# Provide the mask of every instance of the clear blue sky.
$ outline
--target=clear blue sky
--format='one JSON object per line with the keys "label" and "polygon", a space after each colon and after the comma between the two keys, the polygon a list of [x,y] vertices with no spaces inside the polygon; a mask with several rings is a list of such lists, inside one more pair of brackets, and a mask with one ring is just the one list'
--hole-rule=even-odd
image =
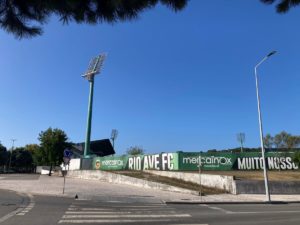
{"label": "clear blue sky", "polygon": [[299,134],[300,114],[300,62],[300,7],[293,9],[286,15],[277,15],[273,6],[264,5],[257,0],[234,0],[204,1],[192,0],[183,12],[175,13],[161,6],[141,14],[139,20],[113,25],[102,24],[95,26],[71,24],[67,26],[62,25],[57,18],[52,18],[44,28],[43,36],[27,40],[18,40],[1,30],[0,35],[0,69],[1,73],[0,92],[0,141],[10,149],[12,137],[17,139],[15,146],[22,146],[32,143],[39,143],[38,134],[49,127],[63,129],[72,142],[83,142],[85,137],[88,96],[88,82],[79,76],[86,70],[90,58],[102,52],[109,52],[102,74],[96,77],[93,116],[92,139],[108,138],[113,128],[119,129],[119,136],[116,142],[117,153],[124,153],[128,147],[136,145],[141,146],[149,153],[165,151],[194,151],[237,147],[236,132],[246,132],[246,147],[259,147],[259,134],[254,75],[254,65],[272,49],[279,51],[259,68],[264,132],[273,134],[285,130],[294,134]]}

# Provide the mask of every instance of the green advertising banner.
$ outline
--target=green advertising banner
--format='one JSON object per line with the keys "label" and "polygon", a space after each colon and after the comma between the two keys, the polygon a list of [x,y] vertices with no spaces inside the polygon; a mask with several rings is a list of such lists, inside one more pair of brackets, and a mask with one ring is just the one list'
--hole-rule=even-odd
{"label": "green advertising banner", "polygon": [[[258,170],[263,169],[263,158],[261,157],[261,153],[256,152],[250,153],[192,153],[178,152],[179,158],[179,170],[191,171],[195,170],[199,170],[199,163],[202,170]],[[266,153],[266,164],[268,169],[273,170],[279,169],[284,170],[295,170],[299,169],[297,164],[293,163],[293,153],[274,152]]]}
{"label": "green advertising banner", "polygon": [[[176,153],[164,153],[148,155],[126,156],[128,155],[109,157],[97,157],[93,159],[93,169],[106,170],[168,170],[192,171],[199,170],[199,163],[202,170],[258,170],[263,169],[263,160],[260,153],[256,152],[242,153],[206,153],[184,152],[178,152]],[[269,170],[297,170],[299,169],[297,164],[293,162],[293,152],[268,152],[266,155],[266,165]]]}
{"label": "green advertising banner", "polygon": [[124,170],[126,169],[126,165],[128,160],[128,156],[119,156],[115,157],[95,157],[93,160],[93,169],[102,170]]}
{"label": "green advertising banner", "polygon": [[126,168],[129,170],[178,170],[178,154],[176,153],[160,153],[162,154],[147,155],[129,156],[128,161],[128,165]]}

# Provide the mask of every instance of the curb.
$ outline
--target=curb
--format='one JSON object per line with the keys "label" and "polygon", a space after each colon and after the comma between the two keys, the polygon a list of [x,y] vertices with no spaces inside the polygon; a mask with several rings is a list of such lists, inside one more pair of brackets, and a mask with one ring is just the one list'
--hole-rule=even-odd
{"label": "curb", "polygon": [[265,204],[267,205],[286,204],[300,203],[300,201],[273,201],[269,202],[257,201],[243,201],[245,202],[237,201],[233,202],[233,201],[228,202],[230,201],[224,202],[226,201],[220,202],[213,201],[215,202],[209,201],[206,202],[204,201],[168,201],[163,202],[166,204],[196,204],[207,205],[214,204],[218,205],[233,204],[241,204],[239,205],[245,204],[243,205],[250,204]]}

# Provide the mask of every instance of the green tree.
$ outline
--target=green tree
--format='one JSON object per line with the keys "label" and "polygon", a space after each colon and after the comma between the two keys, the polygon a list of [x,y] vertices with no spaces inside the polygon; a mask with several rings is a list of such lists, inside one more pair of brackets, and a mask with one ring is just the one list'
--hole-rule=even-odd
{"label": "green tree", "polygon": [[56,16],[64,24],[71,22],[91,24],[105,23],[114,23],[136,19],[138,15],[146,10],[154,7],[159,3],[168,7],[176,11],[183,9],[187,5],[187,0],[0,0],[0,24],[1,28],[19,38],[26,37],[31,37],[42,34],[42,27],[51,17]]}
{"label": "green tree", "polygon": [[269,134],[267,134],[264,138],[264,147],[268,149],[272,148],[272,147],[274,143],[274,138]]}
{"label": "green tree", "polygon": [[8,156],[9,155],[7,151],[6,147],[4,147],[0,142],[0,167],[3,167],[7,164]]}
{"label": "green tree", "polygon": [[287,143],[288,138],[291,137],[291,134],[288,133],[284,131],[280,132],[280,133],[275,135],[274,139],[274,143],[277,149],[278,148],[288,148]]}
{"label": "green tree", "polygon": [[133,147],[128,148],[126,152],[127,152],[128,155],[139,155],[144,154],[144,149],[141,147],[135,146],[131,146]]}
{"label": "green tree", "polygon": [[43,163],[43,156],[42,151],[39,145],[35,144],[29,144],[25,146],[25,150],[29,151],[31,153],[33,161],[34,166],[43,165],[44,161]]}
{"label": "green tree", "polygon": [[42,131],[39,135],[40,144],[42,156],[42,160],[45,164],[50,166],[49,176],[50,174],[51,176],[52,166],[56,166],[60,164],[63,160],[63,153],[64,149],[71,147],[71,145],[68,141],[68,138],[66,134],[63,130],[57,129],[48,128],[46,131]]}
{"label": "green tree", "polygon": [[277,3],[276,8],[277,12],[280,13],[285,13],[289,11],[292,7],[295,7],[299,5],[300,4],[300,0],[259,0],[262,2],[266,4],[270,4]]}
{"label": "green tree", "polygon": [[291,136],[293,135],[289,136],[288,137],[286,141],[286,145],[288,149],[296,148],[299,147],[300,143],[300,136]]}
{"label": "green tree", "polygon": [[30,172],[33,166],[33,161],[31,153],[23,148],[24,147],[19,147],[12,151],[11,162],[11,168],[14,168],[14,170],[22,172]]}

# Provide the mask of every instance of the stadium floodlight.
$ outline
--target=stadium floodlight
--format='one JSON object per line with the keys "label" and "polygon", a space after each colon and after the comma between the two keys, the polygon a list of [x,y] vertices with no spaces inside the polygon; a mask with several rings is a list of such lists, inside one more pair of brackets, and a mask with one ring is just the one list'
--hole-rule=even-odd
{"label": "stadium floodlight", "polygon": [[237,140],[241,145],[241,152],[243,152],[243,145],[245,141],[245,133],[238,133],[237,136]]}
{"label": "stadium floodlight", "polygon": [[264,178],[266,195],[267,201],[270,202],[271,200],[269,190],[268,182],[268,178],[266,164],[265,152],[263,138],[263,131],[262,120],[260,103],[259,86],[257,71],[257,69],[263,62],[276,53],[276,51],[272,51],[267,55],[256,65],[254,69],[255,69],[256,90],[257,99],[258,111],[259,123],[260,135],[261,149],[263,161]]}
{"label": "stadium floodlight", "polygon": [[90,147],[91,125],[92,119],[92,108],[93,102],[94,82],[94,77],[95,75],[100,73],[103,66],[104,61],[106,57],[106,54],[100,54],[100,55],[92,59],[89,64],[87,71],[81,76],[88,80],[90,84],[89,100],[88,107],[87,127],[86,132],[86,138],[84,152],[84,158],[88,158],[89,157]]}
{"label": "stadium floodlight", "polygon": [[94,78],[95,75],[100,73],[103,66],[104,61],[106,58],[106,54],[102,54],[92,59],[89,64],[87,71],[81,76],[83,77],[90,81]]}
{"label": "stadium floodlight", "polygon": [[118,130],[114,129],[113,129],[111,133],[111,137],[113,149],[114,149],[114,144],[116,137],[117,139],[118,134]]}

